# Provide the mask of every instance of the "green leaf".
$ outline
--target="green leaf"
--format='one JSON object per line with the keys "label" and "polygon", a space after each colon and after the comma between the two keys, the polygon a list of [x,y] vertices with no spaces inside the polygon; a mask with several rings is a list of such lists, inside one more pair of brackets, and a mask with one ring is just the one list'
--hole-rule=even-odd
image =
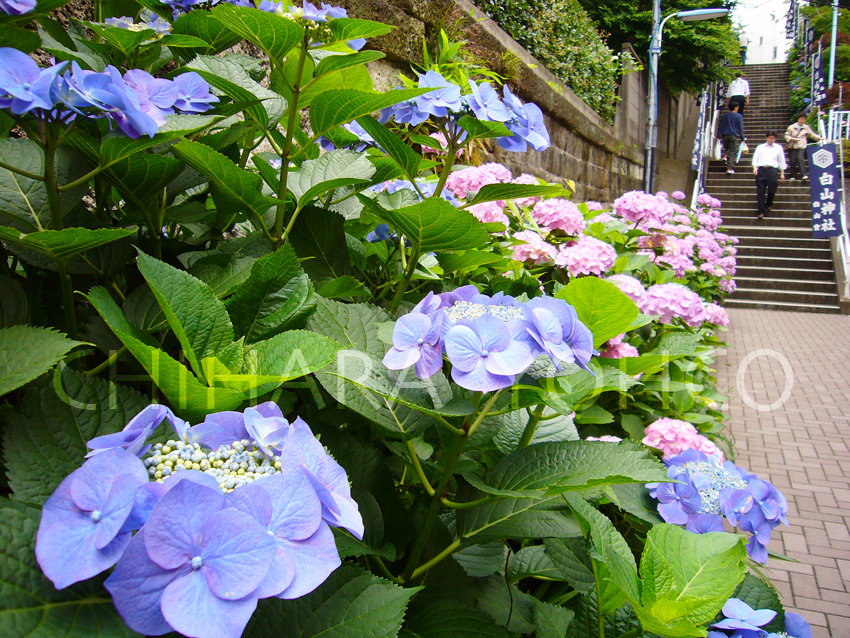
{"label": "green leaf", "polygon": [[[529,419],[528,412],[524,409],[518,409],[496,416],[486,418],[474,435],[473,439],[479,436],[483,437],[492,436],[494,443],[499,450],[506,454],[515,450],[521,438]],[[556,441],[578,440],[579,436],[572,419],[568,416],[563,415],[555,416],[553,411],[547,408],[542,415],[547,419],[539,422],[533,436],[531,444]]]}
{"label": "green leaf", "polygon": [[450,636],[456,636],[466,638],[508,638],[512,635],[504,627],[497,625],[493,618],[482,610],[460,601],[450,600],[437,600],[416,608],[411,614],[406,624],[406,629],[418,638],[446,638]]}
{"label": "green leaf", "polygon": [[180,16],[172,25],[172,34],[184,34],[197,37],[205,41],[208,45],[210,54],[217,54],[237,44],[241,38],[228,29],[209,12],[201,11],[190,11]]}
{"label": "green leaf", "polygon": [[677,333],[668,333],[663,336],[658,346],[649,353],[636,357],[625,357],[618,360],[598,358],[594,361],[598,364],[609,368],[616,368],[628,376],[635,376],[641,373],[654,374],[660,371],[670,362],[693,354],[700,342],[701,337],[696,335]]}
{"label": "green leaf", "polygon": [[[627,603],[619,608],[609,615],[600,615],[596,591],[592,590],[581,598],[578,605],[574,607],[575,615],[567,631],[566,638],[586,638],[599,635],[600,625],[604,628],[605,636],[612,637],[618,637],[626,634],[631,631],[637,632],[639,628],[639,623],[632,609]],[[637,633],[638,637],[643,635],[649,638],[648,634]]]}
{"label": "green leaf", "polygon": [[548,499],[507,499],[472,509],[458,511],[457,517],[459,534],[463,539],[481,543],[505,539],[530,539],[575,537],[581,535],[581,529],[575,519],[568,513],[546,509],[559,497],[552,497]]}
{"label": "green leaf", "polygon": [[287,106],[286,100],[280,95],[254,81],[242,65],[232,57],[198,56],[185,67],[198,73],[214,87],[238,102],[251,103],[257,100],[262,100],[262,104],[245,107],[245,112],[263,131],[277,123],[286,110]]}
{"label": "green leaf", "polygon": [[649,491],[642,485],[638,484],[620,484],[612,487],[617,500],[616,503],[619,508],[643,520],[651,525],[655,525],[664,522],[657,512],[657,508],[658,502],[649,495]]}
{"label": "green leaf", "polygon": [[302,208],[325,193],[350,185],[367,183],[375,172],[375,169],[365,154],[343,149],[331,151],[314,160],[304,161],[299,169],[290,174],[287,181],[287,188],[298,202],[298,207]]}
{"label": "green leaf", "polygon": [[497,184],[490,184],[483,186],[467,204],[469,206],[485,202],[530,197],[555,197],[568,195],[570,192],[559,186],[515,184],[507,183],[499,183]]}
{"label": "green leaf", "polygon": [[568,629],[569,625],[574,617],[574,612],[559,605],[550,604],[532,598],[534,606],[534,622],[536,630],[535,634],[536,638],[564,638]]}
{"label": "green leaf", "polygon": [[307,329],[326,336],[341,344],[343,348],[353,348],[380,357],[384,356],[387,347],[378,337],[379,325],[392,320],[383,309],[366,304],[346,304],[319,297],[317,301],[317,309],[307,322]]}
{"label": "green leaf", "polygon": [[182,140],[171,149],[174,154],[193,168],[206,176],[217,189],[223,202],[237,210],[247,213],[255,220],[262,217],[262,214],[277,201],[262,195],[262,179],[257,175],[241,169],[223,155],[200,143]]}
{"label": "green leaf", "polygon": [[501,571],[505,568],[508,548],[504,542],[496,541],[490,543],[474,545],[454,553],[451,557],[461,566],[469,577],[486,577]]}
{"label": "green leaf", "polygon": [[407,603],[420,588],[403,588],[351,565],[344,565],[331,574],[326,581],[311,593],[298,599],[285,601],[273,598],[261,601],[245,633],[243,638],[265,638],[272,636],[283,638],[394,638],[400,629]]}
{"label": "green leaf", "polygon": [[30,326],[13,326],[0,329],[0,396],[5,394],[35,379],[61,361],[70,350],[83,343],[68,339],[65,335],[49,329]]}
{"label": "green leaf", "polygon": [[[24,397],[16,411],[9,413],[3,440],[6,467],[10,485],[15,499],[40,504],[44,503],[64,478],[81,465],[87,452],[86,442],[95,437],[120,431],[139,412],[149,404],[149,400],[132,389],[73,371],[66,367],[29,385],[24,392]],[[40,469],[36,472],[32,471],[34,466]]]}
{"label": "green leaf", "polygon": [[411,206],[392,210],[380,209],[370,201],[368,205],[375,214],[388,223],[394,230],[403,235],[422,253],[476,248],[488,244],[489,235],[483,224],[467,211],[458,210],[440,197],[430,198]]}
{"label": "green leaf", "polygon": [[350,273],[350,257],[345,236],[345,219],[340,215],[333,211],[307,206],[297,217],[288,237],[288,240],[301,262],[302,267],[317,285],[327,279],[335,279]]}
{"label": "green leaf", "polygon": [[27,234],[18,232],[11,228],[0,226],[0,240],[7,243],[34,251],[49,258],[58,264],[64,264],[75,255],[108,243],[134,234],[133,230],[121,229],[101,229],[93,230],[85,228],[68,228],[61,230],[47,230]]}
{"label": "green leaf", "polygon": [[502,268],[508,263],[508,259],[494,253],[472,250],[461,253],[447,253],[443,254],[438,257],[439,262],[443,269],[447,273],[456,273],[461,274],[475,270],[483,266],[489,268],[498,269]]}
{"label": "green leaf", "polygon": [[[22,230],[35,231],[47,228],[51,220],[51,214],[44,182],[23,177],[0,167],[0,218],[5,217],[10,220],[14,226]],[[44,175],[43,153],[37,143],[25,138],[0,138],[0,156],[3,162],[26,172],[38,175]],[[57,152],[56,161],[57,184],[61,185],[69,183],[82,176],[88,169],[73,150],[66,147],[60,147]],[[76,206],[85,192],[86,186],[60,193],[61,208],[66,213]]]}
{"label": "green leaf", "polygon": [[342,42],[362,38],[369,38],[381,36],[391,32],[395,28],[381,22],[360,19],[346,18],[329,20],[328,25],[333,36],[333,41]]}
{"label": "green leaf", "polygon": [[0,328],[7,328],[21,324],[27,323],[28,313],[28,304],[26,294],[20,284],[15,280],[4,275],[0,275]]}
{"label": "green leaf", "polygon": [[86,21],[80,21],[85,25],[102,38],[106,42],[116,49],[126,58],[130,58],[143,42],[150,39],[155,36],[155,31],[151,29],[143,29],[139,31],[110,26]]}
{"label": "green leaf", "polygon": [[506,457],[484,475],[483,484],[475,486],[488,493],[509,496],[538,498],[546,495],[578,490],[600,485],[614,485],[622,483],[645,483],[668,480],[665,467],[647,452],[623,446],[584,441],[564,441],[543,443],[519,449]]}
{"label": "green leaf", "polygon": [[595,347],[599,347],[610,339],[627,331],[637,316],[639,311],[634,302],[613,284],[595,277],[584,277],[571,280],[569,284],[554,295],[574,306],[579,318],[593,333]]}
{"label": "green leaf", "polygon": [[386,93],[378,93],[348,89],[329,90],[318,96],[313,100],[310,111],[310,122],[314,137],[321,136],[335,127],[371,113],[429,92],[434,89],[413,89],[393,90]]}
{"label": "green leaf", "polygon": [[568,538],[566,539],[548,539],[544,541],[545,552],[553,564],[558,574],[576,590],[586,593],[592,589],[595,583],[592,562],[584,539],[576,538]]}
{"label": "green leaf", "polygon": [[555,565],[552,559],[546,554],[544,545],[530,545],[521,549],[510,557],[507,574],[511,582],[516,582],[525,578],[531,577],[542,580],[555,581],[561,581],[566,580]]}
{"label": "green leaf", "polygon": [[377,51],[359,51],[359,52],[347,55],[334,55],[323,58],[316,67],[314,73],[314,77],[318,77],[322,75],[381,59],[385,57],[384,53]]}
{"label": "green leaf", "polygon": [[277,335],[267,340],[256,343],[246,349],[243,372],[256,375],[261,379],[269,378],[279,383],[306,375],[320,370],[332,362],[336,353],[340,347],[338,343],[327,337],[303,330],[292,330]]}
{"label": "green leaf", "polygon": [[192,368],[199,377],[204,378],[199,361],[215,355],[234,341],[233,327],[224,305],[208,286],[188,273],[140,252],[137,263],[140,271],[145,278],[164,313]]}
{"label": "green leaf", "polygon": [[458,125],[469,133],[470,139],[484,139],[513,136],[513,132],[508,129],[504,124],[497,122],[485,122],[469,115],[465,115],[459,120]]}
{"label": "green leaf", "polygon": [[33,638],[130,638],[139,635],[130,630],[119,616],[108,593],[100,585],[100,578],[57,591],[42,573],[37,563],[34,550],[40,512],[38,508],[0,498],[0,604],[0,635],[10,638],[22,637]]}
{"label": "green leaf", "polygon": [[314,311],[316,306],[315,294],[311,282],[301,267],[291,245],[287,244],[276,251],[263,257],[255,262],[246,281],[240,285],[225,304],[233,323],[236,335],[243,337],[248,344],[267,339],[287,329],[301,326]]}
{"label": "green leaf", "polygon": [[276,63],[283,59],[288,51],[295,45],[304,39],[304,28],[295,21],[273,13],[257,10],[252,7],[238,7],[226,4],[221,4],[213,8],[212,14],[217,19],[227,28],[258,47],[271,59]]}
{"label": "green leaf", "polygon": [[326,298],[333,298],[346,299],[355,297],[368,295],[368,291],[362,282],[351,276],[345,276],[329,281],[318,290],[318,294]]}
{"label": "green leaf", "polygon": [[38,34],[32,31],[17,27],[5,26],[0,32],[0,47],[9,47],[17,49],[26,53],[30,53],[41,47],[41,39]]}
{"label": "green leaf", "polygon": [[240,406],[245,399],[241,393],[224,388],[209,388],[202,385],[192,373],[165,352],[159,349],[156,341],[130,323],[104,288],[96,287],[86,296],[107,324],[151,377],[152,381],[160,388],[174,410],[184,418],[190,421],[200,421],[209,413],[234,409]]}
{"label": "green leaf", "polygon": [[182,34],[170,34],[159,39],[153,44],[161,46],[166,46],[176,48],[183,48],[206,49],[208,46],[205,40],[193,36]]}
{"label": "green leaf", "polygon": [[239,238],[233,238],[218,244],[215,249],[206,249],[182,254],[178,256],[188,272],[208,285],[221,298],[228,296],[249,277],[252,266],[261,258],[269,254],[273,249],[272,243],[259,231],[248,236]]}
{"label": "green leaf", "polygon": [[125,314],[134,326],[145,332],[154,332],[167,329],[169,325],[166,317],[149,286],[144,283],[127,295],[122,307]]}
{"label": "green leaf", "polygon": [[391,131],[372,117],[361,117],[356,120],[375,141],[378,146],[382,149],[397,163],[409,180],[413,181],[418,177],[423,158]]}
{"label": "green leaf", "polygon": [[785,623],[785,612],[777,591],[771,584],[748,572],[735,591],[732,597],[739,599],[754,609],[769,609],[777,612],[777,616],[769,623],[762,627],[766,632],[779,632],[784,631]]}

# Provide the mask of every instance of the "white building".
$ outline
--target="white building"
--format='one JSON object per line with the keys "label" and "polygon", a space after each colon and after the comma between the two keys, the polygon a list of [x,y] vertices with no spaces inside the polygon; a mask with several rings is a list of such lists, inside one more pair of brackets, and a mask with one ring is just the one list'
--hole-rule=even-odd
{"label": "white building", "polygon": [[745,0],[738,3],[735,12],[735,16],[749,39],[746,61],[747,64],[757,64],[780,63],[785,62],[787,51],[793,40],[787,40],[785,35],[786,15],[790,4],[788,0]]}

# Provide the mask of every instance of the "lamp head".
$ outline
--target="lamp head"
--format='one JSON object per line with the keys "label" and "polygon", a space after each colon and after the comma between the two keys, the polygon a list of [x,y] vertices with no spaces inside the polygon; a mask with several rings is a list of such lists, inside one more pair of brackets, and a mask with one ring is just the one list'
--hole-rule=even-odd
{"label": "lamp head", "polygon": [[676,18],[682,21],[697,21],[717,18],[725,16],[729,13],[729,9],[723,8],[707,8],[703,9],[681,11],[675,14]]}

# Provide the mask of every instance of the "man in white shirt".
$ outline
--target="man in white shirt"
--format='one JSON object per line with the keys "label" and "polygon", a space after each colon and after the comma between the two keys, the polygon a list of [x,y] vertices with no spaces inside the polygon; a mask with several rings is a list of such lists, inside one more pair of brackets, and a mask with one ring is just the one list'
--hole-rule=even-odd
{"label": "man in white shirt", "polygon": [[742,65],[746,64],[746,58],[749,40],[749,39],[745,31],[741,31],[739,38],[739,47]]}
{"label": "man in white shirt", "polygon": [[778,182],[785,180],[786,161],[784,152],[781,145],[776,144],[776,134],[775,130],[769,130],[766,137],[766,143],[758,145],[753,155],[752,164],[756,179],[758,206],[758,219],[763,219],[766,213],[771,212],[775,194],[778,188]]}
{"label": "man in white shirt", "polygon": [[734,101],[739,104],[739,113],[743,115],[745,105],[749,105],[750,91],[748,81],[743,78],[743,72],[737,71],[735,79],[729,85],[727,93],[727,97],[729,98],[730,104]]}

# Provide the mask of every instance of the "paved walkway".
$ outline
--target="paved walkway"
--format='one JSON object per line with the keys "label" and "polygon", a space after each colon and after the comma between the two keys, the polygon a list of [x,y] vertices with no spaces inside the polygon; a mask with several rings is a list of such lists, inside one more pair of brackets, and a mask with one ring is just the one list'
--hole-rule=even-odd
{"label": "paved walkway", "polygon": [[[799,564],[769,559],[767,572],[779,589],[784,606],[805,616],[811,624],[816,638],[850,638],[850,316],[743,309],[730,310],[731,328],[725,335],[729,351],[717,361],[719,389],[729,396],[729,413],[737,454],[736,462],[775,484],[788,497],[790,529],[779,526],[769,547],[798,560]],[[774,351],[773,358],[763,351]]]}

